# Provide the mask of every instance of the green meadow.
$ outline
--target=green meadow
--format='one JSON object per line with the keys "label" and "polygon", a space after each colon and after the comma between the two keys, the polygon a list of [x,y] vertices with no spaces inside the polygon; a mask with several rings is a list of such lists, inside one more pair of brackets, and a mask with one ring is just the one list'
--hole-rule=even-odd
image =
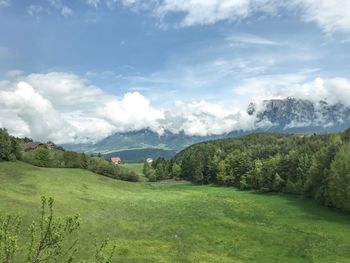
{"label": "green meadow", "polygon": [[[24,221],[24,228],[29,226],[32,220],[37,217],[40,210],[40,196],[44,195],[55,199],[55,213],[58,217],[79,213],[82,219],[82,225],[76,237],[79,241],[79,257],[83,259],[91,257],[94,248],[93,241],[108,238],[117,244],[115,262],[248,262],[300,262],[350,262],[350,216],[345,215],[318,205],[311,201],[292,196],[260,194],[239,191],[234,189],[212,186],[199,186],[182,182],[169,182],[151,183],[147,182],[131,183],[112,179],[78,169],[59,169],[39,168],[20,162],[2,162],[0,166],[0,213],[13,213],[21,215]],[[21,252],[15,262],[21,262],[24,256]],[[140,167],[134,166],[135,171],[140,171]],[[24,235],[21,246],[26,242]]]}
{"label": "green meadow", "polygon": [[126,169],[134,172],[140,175],[143,175],[143,163],[128,163],[124,164],[121,164],[120,166]]}

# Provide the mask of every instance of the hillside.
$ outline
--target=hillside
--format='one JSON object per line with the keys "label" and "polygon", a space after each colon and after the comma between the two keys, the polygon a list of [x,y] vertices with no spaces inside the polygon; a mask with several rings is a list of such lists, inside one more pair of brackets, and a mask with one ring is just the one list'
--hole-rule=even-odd
{"label": "hillside", "polygon": [[116,241],[118,246],[116,262],[234,262],[293,262],[297,263],[316,262],[349,262],[350,254],[350,217],[317,205],[313,202],[290,196],[280,195],[261,195],[250,192],[242,192],[229,188],[206,186],[198,186],[187,183],[128,183],[97,175],[85,170],[77,169],[59,169],[39,168],[20,162],[1,162],[0,167],[0,213],[17,213],[23,216],[25,226],[29,225],[33,218],[34,212],[39,211],[40,195],[53,196],[56,201],[56,214],[61,216],[79,213],[83,220],[79,236],[81,251],[80,257],[84,258],[91,254],[93,247],[93,235],[100,240],[107,237]]}
{"label": "hillside", "polygon": [[100,152],[106,154],[113,152],[119,152],[128,150],[131,151],[138,151],[143,149],[154,150],[160,150],[177,152],[193,144],[206,140],[222,138],[224,136],[193,136],[187,135],[183,132],[177,133],[166,131],[162,134],[159,134],[149,129],[142,129],[142,130],[120,133],[116,133],[105,138],[94,144],[63,144],[62,146],[66,149],[81,152]]}
{"label": "hillside", "polygon": [[241,138],[224,139],[193,145],[181,152],[170,161],[162,160],[161,165],[154,167],[156,171],[165,170],[167,175],[184,179],[200,184],[208,184],[213,183],[225,186],[231,186],[243,190],[253,190],[264,193],[277,192],[293,194],[311,198],[326,206],[336,208],[346,213],[350,213],[350,128],[341,133],[332,133],[319,135],[263,133],[249,135]]}

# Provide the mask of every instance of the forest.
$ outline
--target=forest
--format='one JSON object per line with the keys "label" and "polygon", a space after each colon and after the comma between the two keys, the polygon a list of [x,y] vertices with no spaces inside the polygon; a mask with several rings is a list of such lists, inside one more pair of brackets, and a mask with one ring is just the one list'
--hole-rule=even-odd
{"label": "forest", "polygon": [[[190,146],[169,160],[159,158],[144,164],[143,171],[149,182],[142,177],[139,183],[124,182],[118,179],[131,181],[127,175],[134,174],[102,158],[66,151],[48,142],[33,150],[26,150],[24,146],[31,142],[29,138],[20,139],[9,136],[6,130],[0,130],[0,164],[1,194],[0,211],[0,262],[97,262],[101,263],[120,262],[309,262],[348,262],[350,254],[349,246],[348,215],[336,212],[349,213],[349,172],[350,130],[340,133],[318,135],[261,133],[239,138],[211,141]],[[39,210],[38,202],[42,197],[42,206]],[[317,205],[312,198],[324,206]],[[53,199],[56,205],[53,212]]]}
{"label": "forest", "polygon": [[[155,159],[151,164],[145,162],[143,170],[144,175],[152,182],[168,179],[187,180],[197,184],[215,184],[230,187],[235,187],[241,190],[252,190],[264,193],[277,192],[304,196],[315,200],[325,206],[332,207],[344,212],[350,212],[350,128],[341,133],[318,134],[285,134],[263,133],[249,135],[244,137],[211,141],[192,145],[169,160],[162,158]],[[39,147],[32,151],[26,152],[21,150],[21,145],[30,139],[20,139],[9,136],[5,129],[0,129],[0,160],[10,161],[21,160],[40,167],[63,168],[80,168],[89,170],[96,173],[114,178],[130,181],[139,181],[138,175],[130,171],[126,171],[103,158],[90,156],[65,150],[60,147],[50,150],[45,147]]]}
{"label": "forest", "polygon": [[188,180],[197,184],[215,184],[230,187],[235,187],[241,190],[252,190],[264,193],[273,192],[285,193],[304,196],[315,200],[325,206],[332,207],[344,212],[350,212],[350,128],[341,133],[319,134],[284,134],[264,133],[254,134],[239,138],[226,139],[196,144],[182,151],[169,161],[162,159],[155,160],[151,165],[145,164],[144,173],[153,181],[171,178]]}

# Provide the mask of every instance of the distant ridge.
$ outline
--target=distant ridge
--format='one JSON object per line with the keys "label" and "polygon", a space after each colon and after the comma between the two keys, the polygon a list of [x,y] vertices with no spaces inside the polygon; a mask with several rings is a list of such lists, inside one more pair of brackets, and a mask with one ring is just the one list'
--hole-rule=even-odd
{"label": "distant ridge", "polygon": [[342,131],[350,126],[350,108],[340,103],[334,104],[330,104],[325,101],[313,102],[289,97],[285,99],[273,99],[264,101],[258,106],[254,103],[250,103],[247,108],[247,112],[254,120],[254,127],[247,131],[237,130],[219,135],[197,136],[188,135],[183,131],[176,133],[167,130],[161,135],[150,129],[144,129],[136,131],[126,132],[118,132],[94,144],[71,144],[61,145],[66,149],[80,152],[95,153],[100,152],[109,157],[111,153],[130,156],[136,156],[130,160],[135,161],[160,154],[163,157],[169,158],[169,156],[178,152],[190,145],[200,142],[218,139],[242,136],[252,133],[264,131],[288,133],[316,133]]}

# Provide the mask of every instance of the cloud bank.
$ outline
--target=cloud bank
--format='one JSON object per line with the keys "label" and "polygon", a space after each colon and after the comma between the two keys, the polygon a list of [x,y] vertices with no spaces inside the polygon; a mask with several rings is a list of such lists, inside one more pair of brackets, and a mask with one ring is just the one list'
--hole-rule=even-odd
{"label": "cloud bank", "polygon": [[287,11],[297,14],[302,21],[315,23],[328,33],[339,31],[346,32],[350,32],[350,18],[347,10],[350,10],[350,2],[345,0],[317,0],[319,1],[311,0],[210,0],[206,1],[190,0],[150,0],[146,1],[124,0],[108,0],[107,3],[118,3],[128,8],[132,8],[138,10],[151,9],[154,15],[160,18],[164,21],[168,15],[175,14],[182,14],[178,25],[182,27],[213,24],[222,21],[239,22],[247,18],[255,16],[278,16]]}
{"label": "cloud bank", "polygon": [[304,75],[294,74],[288,74],[284,75],[269,75],[258,77],[245,79],[244,83],[241,85],[233,88],[233,92],[238,96],[244,96],[256,101],[266,100],[267,99],[282,99],[288,97],[292,97],[309,100],[313,102],[325,101],[331,104],[341,103],[350,107],[350,81],[345,78],[324,78],[318,77],[311,81],[306,81]]}
{"label": "cloud bank", "polygon": [[[96,10],[103,6],[113,10],[117,9],[121,6],[137,12],[147,12],[161,21],[160,25],[164,28],[169,24],[175,23],[178,27],[185,27],[199,25],[208,25],[223,21],[227,21],[235,23],[254,17],[277,17],[282,15],[287,12],[298,17],[301,21],[318,25],[322,30],[328,34],[336,32],[350,32],[350,16],[347,14],[350,9],[350,2],[346,0],[259,0],[160,0],[85,0],[86,5]],[[48,0],[49,6],[59,11],[63,17],[71,17],[74,13],[70,6],[63,4],[71,2],[60,0]],[[36,17],[46,9],[48,5],[35,5],[28,5],[27,13]],[[0,7],[11,6],[11,0],[0,0]]]}
{"label": "cloud bank", "polygon": [[350,8],[350,2],[342,0],[321,0],[317,1],[311,0],[292,0],[288,1],[270,0],[219,0],[209,1],[183,0],[165,0],[158,9],[159,13],[164,15],[170,12],[181,12],[185,14],[185,18],[181,22],[181,26],[189,26],[199,24],[210,24],[225,20],[234,21],[238,21],[252,16],[258,13],[262,13],[273,16],[277,15],[284,11],[292,11],[297,12],[303,21],[316,23],[325,31],[329,33],[337,31],[350,31],[350,18],[347,13]]}
{"label": "cloud bank", "polygon": [[[300,75],[290,75],[268,76],[246,79],[242,85],[234,87],[231,101],[223,103],[214,103],[202,100],[188,103],[179,100],[167,109],[154,106],[149,99],[137,92],[129,92],[120,97],[108,94],[85,79],[73,74],[58,72],[44,74],[33,74],[26,76],[16,76],[16,81],[0,81],[0,126],[8,128],[11,133],[17,136],[27,136],[39,140],[53,140],[60,143],[95,142],[115,132],[124,132],[149,128],[161,134],[165,129],[176,133],[182,131],[189,135],[197,135],[201,136],[224,133],[239,129],[248,130],[254,128],[254,117],[247,114],[246,110],[250,101],[259,101],[270,98],[283,98],[290,96],[317,101],[326,99],[331,105],[339,102],[350,107],[350,81],[343,78],[332,78],[328,79],[318,78],[312,81],[307,81]],[[236,103],[238,98],[241,103]]]}

